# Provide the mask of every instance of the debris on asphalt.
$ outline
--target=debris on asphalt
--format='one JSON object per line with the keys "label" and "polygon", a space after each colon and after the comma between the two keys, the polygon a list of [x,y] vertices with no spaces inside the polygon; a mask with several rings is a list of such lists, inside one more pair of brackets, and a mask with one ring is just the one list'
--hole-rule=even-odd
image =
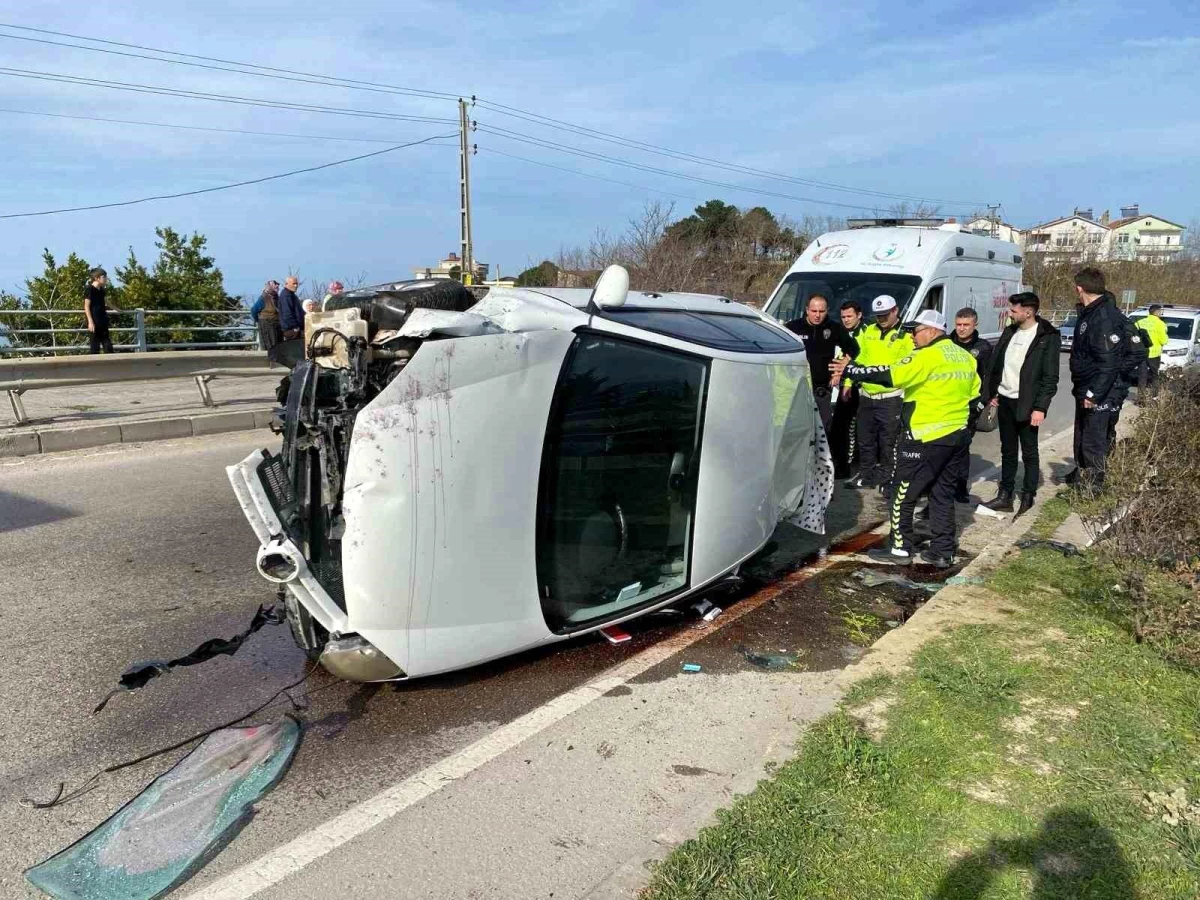
{"label": "debris on asphalt", "polygon": [[631,635],[620,627],[616,625],[612,625],[599,630],[599,633],[611,644],[616,645],[627,642],[631,640]]}
{"label": "debris on asphalt", "polygon": [[706,622],[711,622],[723,612],[722,608],[716,606],[707,600],[702,599],[690,605],[690,607],[699,618]]}
{"label": "debris on asphalt", "polygon": [[876,571],[867,569],[859,569],[852,573],[853,577],[859,580],[867,587],[876,587],[888,584],[893,584],[911,590],[922,590],[932,593],[940,589],[943,585],[935,583],[921,583],[915,582],[897,573]]}
{"label": "debris on asphalt", "polygon": [[995,519],[999,519],[1003,518],[1003,514],[995,511],[979,503],[974,509],[974,515],[984,516],[985,517]]}
{"label": "debris on asphalt", "polygon": [[747,661],[760,668],[771,670],[794,668],[803,654],[799,652],[792,653],[784,652],[775,653],[749,650],[751,649],[744,647],[739,647],[740,651]]}
{"label": "debris on asphalt", "polygon": [[290,718],[268,725],[221,729],[208,736],[200,745],[107,820],[74,844],[25,872],[30,883],[57,900],[153,900],[190,878],[221,847],[229,842],[251,818],[253,805],[279,782],[288,769],[301,739],[300,723]]}
{"label": "debris on asphalt", "polygon": [[248,638],[267,624],[282,624],[285,620],[285,614],[273,606],[265,607],[260,605],[246,630],[228,639],[217,638],[209,639],[185,655],[168,661],[154,660],[135,663],[120,676],[117,687],[104,697],[94,709],[93,714],[101,712],[112,698],[123,691],[134,691],[143,687],[152,680],[176,668],[196,665],[207,661],[219,655],[233,656]]}
{"label": "debris on asphalt", "polygon": [[702,671],[702,666],[694,663],[684,663],[681,670],[685,673],[698,673]]}
{"label": "debris on asphalt", "polygon": [[1039,546],[1049,548],[1061,553],[1065,557],[1082,556],[1075,544],[1066,542],[1046,539],[1034,538],[1026,538],[1017,542],[1016,546],[1020,549],[1024,550]]}

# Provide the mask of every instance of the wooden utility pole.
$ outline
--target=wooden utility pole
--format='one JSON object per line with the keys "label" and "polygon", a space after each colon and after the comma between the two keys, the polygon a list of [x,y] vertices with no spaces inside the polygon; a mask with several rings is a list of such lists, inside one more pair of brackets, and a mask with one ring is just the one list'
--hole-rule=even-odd
{"label": "wooden utility pole", "polygon": [[470,123],[467,100],[459,99],[460,121],[460,211],[461,223],[460,228],[462,269],[461,276],[463,285],[473,284],[474,274],[473,248],[471,227],[470,188],[469,160],[471,149],[469,141]]}

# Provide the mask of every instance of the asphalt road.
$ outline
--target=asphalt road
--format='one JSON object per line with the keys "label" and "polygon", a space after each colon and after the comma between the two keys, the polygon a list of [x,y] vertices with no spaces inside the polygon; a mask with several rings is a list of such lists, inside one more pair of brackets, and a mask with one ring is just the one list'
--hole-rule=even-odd
{"label": "asphalt road", "polygon": [[[210,637],[230,637],[245,628],[258,605],[274,597],[253,569],[254,539],[226,482],[224,466],[277,439],[264,431],[0,461],[0,606],[5,612],[6,652],[0,656],[0,810],[7,838],[0,844],[0,897],[40,897],[22,878],[23,869],[79,838],[182,755],[178,753],[102,778],[95,789],[68,805],[47,811],[31,809],[21,798],[48,799],[64,781],[68,790],[105,766],[163,747],[249,711],[304,675],[306,665],[285,627],[270,625],[252,637],[237,654],[163,676],[137,693],[117,695],[100,714],[91,712],[131,662],[181,655]],[[613,648],[598,640],[579,641],[456,674],[397,686],[356,686],[338,682],[318,669],[295,695],[309,728],[294,767],[256,819],[216,863],[250,859],[483,736],[679,629],[677,619],[639,623],[632,644]],[[840,529],[880,517],[873,500],[839,499]],[[977,474],[998,463],[998,435],[978,435],[972,469]],[[1065,384],[1044,431],[1053,434],[1070,427],[1071,410]],[[792,541],[787,550],[795,560],[810,550]],[[292,707],[283,699],[272,710],[280,715]]]}

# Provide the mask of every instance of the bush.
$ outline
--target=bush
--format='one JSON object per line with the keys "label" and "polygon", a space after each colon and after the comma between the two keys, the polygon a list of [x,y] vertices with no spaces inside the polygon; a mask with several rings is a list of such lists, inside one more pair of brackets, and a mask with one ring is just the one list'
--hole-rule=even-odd
{"label": "bush", "polygon": [[1200,371],[1193,370],[1162,379],[1157,396],[1142,404],[1131,435],[1117,443],[1110,458],[1105,493],[1087,502],[1082,511],[1090,531],[1102,539],[1096,547],[1123,574],[1135,638],[1154,643],[1174,658],[1200,666]]}

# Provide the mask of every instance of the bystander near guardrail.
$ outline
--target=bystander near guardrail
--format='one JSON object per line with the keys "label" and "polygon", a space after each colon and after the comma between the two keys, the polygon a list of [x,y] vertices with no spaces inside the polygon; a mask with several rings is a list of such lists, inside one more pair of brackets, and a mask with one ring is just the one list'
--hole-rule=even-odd
{"label": "bystander near guardrail", "polygon": [[[259,349],[258,331],[247,310],[150,310],[138,309],[110,309],[109,315],[113,323],[109,330],[114,339],[114,350],[137,352],[185,349]],[[85,353],[89,350],[85,315],[79,310],[22,309],[18,310],[0,310],[0,357]],[[50,327],[18,328],[13,324],[30,318],[48,320]],[[198,337],[212,336],[215,340],[194,340]],[[63,321],[63,327],[57,327],[56,321]]]}

